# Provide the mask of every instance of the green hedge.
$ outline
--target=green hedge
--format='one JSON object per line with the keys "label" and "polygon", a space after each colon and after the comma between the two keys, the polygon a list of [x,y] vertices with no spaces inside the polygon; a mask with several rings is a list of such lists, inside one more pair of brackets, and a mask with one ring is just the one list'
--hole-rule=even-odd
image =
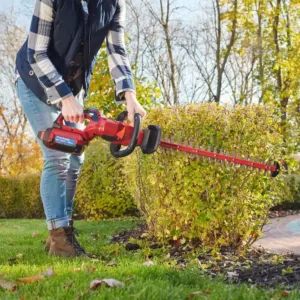
{"label": "green hedge", "polygon": [[[101,141],[94,141],[88,148],[86,152],[86,160],[81,173],[77,190],[74,213],[75,217],[95,220],[108,218],[119,217],[126,215],[137,215],[137,209],[127,188],[123,171],[122,161],[114,159],[109,153],[108,144]],[[40,174],[35,175],[25,176],[21,178],[0,178],[0,218],[44,218],[42,203],[40,196]]]}
{"label": "green hedge", "polygon": [[300,210],[300,175],[287,175],[285,178],[285,192],[284,197],[281,202],[280,202],[273,207],[272,210]]}
{"label": "green hedge", "polygon": [[100,139],[91,143],[88,148],[84,165],[82,169],[76,196],[76,211],[85,218],[95,220],[109,218],[120,217],[126,215],[136,214],[137,210],[129,191],[123,170],[124,168],[122,160],[118,160],[110,155],[108,144]]}
{"label": "green hedge", "polygon": [[40,218],[44,216],[41,199],[40,198],[40,175],[31,175],[18,178],[5,178],[7,177],[0,178],[0,218]]}
{"label": "green hedge", "polygon": [[[170,150],[159,149],[156,154],[149,156],[142,155],[139,151],[135,156],[128,157],[125,168],[131,189],[138,206],[145,216],[150,230],[155,236],[163,241],[174,240],[181,240],[200,239],[203,246],[212,247],[230,246],[237,247],[250,243],[257,236],[271,206],[283,198],[283,181],[281,176],[271,180],[269,175],[241,167],[219,163]],[[160,124],[163,130],[163,138],[172,137],[173,140],[218,151],[222,150],[230,153],[241,154],[265,161],[274,159],[281,160],[282,146],[282,139],[280,134],[276,132],[276,125],[279,117],[271,108],[255,105],[245,107],[237,106],[233,109],[211,104],[173,108],[157,109],[150,112],[147,119],[147,123]]]}

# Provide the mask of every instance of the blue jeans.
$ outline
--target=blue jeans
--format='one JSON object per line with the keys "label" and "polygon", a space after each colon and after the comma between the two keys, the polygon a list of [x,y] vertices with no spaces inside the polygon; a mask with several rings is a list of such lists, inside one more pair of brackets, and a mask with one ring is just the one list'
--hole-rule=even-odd
{"label": "blue jeans", "polygon": [[[37,140],[43,152],[44,164],[41,179],[40,190],[47,222],[48,229],[51,230],[67,226],[72,218],[73,206],[74,198],[79,175],[80,169],[84,161],[84,154],[80,156],[71,155],[66,153],[49,149],[38,139]],[[17,87],[18,97],[24,112],[34,132],[35,136],[41,131],[51,127],[61,111],[55,106],[49,106],[45,104],[34,95],[27,87],[20,77],[17,81]],[[66,125],[82,129],[85,125],[66,122]],[[82,104],[82,99],[77,100]]]}

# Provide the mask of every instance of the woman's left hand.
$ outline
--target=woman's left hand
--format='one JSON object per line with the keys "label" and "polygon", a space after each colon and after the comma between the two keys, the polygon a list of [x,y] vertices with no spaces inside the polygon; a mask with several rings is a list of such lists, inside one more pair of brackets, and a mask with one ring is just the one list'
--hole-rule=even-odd
{"label": "woman's left hand", "polygon": [[127,91],[126,93],[125,91],[125,96],[128,114],[128,118],[131,124],[134,126],[134,116],[136,113],[140,114],[143,119],[146,117],[146,112],[136,98],[136,97],[135,93],[131,91]]}

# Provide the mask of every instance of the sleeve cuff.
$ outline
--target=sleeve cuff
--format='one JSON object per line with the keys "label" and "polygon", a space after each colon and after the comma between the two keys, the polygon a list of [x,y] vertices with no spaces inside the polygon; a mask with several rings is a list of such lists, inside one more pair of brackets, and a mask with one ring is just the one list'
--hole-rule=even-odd
{"label": "sleeve cuff", "polygon": [[54,105],[59,103],[64,99],[74,94],[72,92],[71,90],[65,82],[64,82],[59,83],[59,84],[45,90],[47,95],[48,100],[47,101],[49,104]]}
{"label": "sleeve cuff", "polygon": [[126,91],[130,91],[136,94],[136,91],[133,89],[125,89],[117,92],[116,90],[115,97],[117,104],[122,104],[126,103],[125,94]]}
{"label": "sleeve cuff", "polygon": [[132,77],[124,77],[118,80],[115,80],[115,94],[116,102],[119,104],[125,103],[125,92],[127,91],[131,91],[135,93],[136,93],[136,91],[134,81]]}

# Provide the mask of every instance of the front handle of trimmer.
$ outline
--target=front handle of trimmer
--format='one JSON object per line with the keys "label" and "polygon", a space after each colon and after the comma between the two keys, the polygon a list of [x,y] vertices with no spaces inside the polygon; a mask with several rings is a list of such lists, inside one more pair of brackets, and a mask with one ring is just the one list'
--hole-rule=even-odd
{"label": "front handle of trimmer", "polygon": [[[110,146],[110,150],[112,155],[117,158],[120,158],[125,157],[133,153],[137,145],[137,143],[141,127],[141,118],[140,114],[135,114],[134,119],[134,127],[132,136],[129,145],[125,149],[121,150],[121,145],[112,143]],[[118,116],[117,121],[119,121],[124,122],[128,117],[128,113],[129,112],[125,111]]]}

